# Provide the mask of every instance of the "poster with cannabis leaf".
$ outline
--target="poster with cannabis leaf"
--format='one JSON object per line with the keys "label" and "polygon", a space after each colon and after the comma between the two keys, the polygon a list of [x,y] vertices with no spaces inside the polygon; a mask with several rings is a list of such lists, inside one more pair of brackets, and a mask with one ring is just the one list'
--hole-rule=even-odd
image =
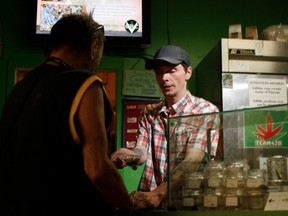
{"label": "poster with cannabis leaf", "polygon": [[244,122],[245,140],[244,144],[246,148],[288,148],[288,111],[252,111],[244,113]]}

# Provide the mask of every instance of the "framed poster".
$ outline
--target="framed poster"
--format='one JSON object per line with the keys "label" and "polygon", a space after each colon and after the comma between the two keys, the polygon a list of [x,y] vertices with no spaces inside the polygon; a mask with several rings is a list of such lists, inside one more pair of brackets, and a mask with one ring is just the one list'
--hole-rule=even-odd
{"label": "framed poster", "polygon": [[130,148],[134,148],[136,144],[136,137],[138,129],[138,123],[139,117],[141,112],[145,106],[145,105],[154,103],[158,103],[161,101],[158,99],[150,99],[141,100],[127,99],[123,99],[123,123],[124,121],[123,130],[123,147]]}
{"label": "framed poster", "polygon": [[131,96],[143,97],[154,98],[160,98],[162,95],[161,89],[160,89],[156,80],[155,74],[154,71],[150,70],[124,70],[123,75],[122,95]]}

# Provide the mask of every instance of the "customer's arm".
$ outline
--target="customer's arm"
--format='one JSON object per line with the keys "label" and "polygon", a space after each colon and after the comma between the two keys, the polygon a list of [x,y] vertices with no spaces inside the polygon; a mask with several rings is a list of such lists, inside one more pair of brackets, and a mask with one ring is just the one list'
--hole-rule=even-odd
{"label": "customer's arm", "polygon": [[129,195],[122,179],[116,168],[108,156],[108,144],[105,126],[105,121],[104,114],[105,116],[103,93],[100,83],[96,82],[89,87],[85,93],[79,105],[77,116],[80,127],[80,139],[83,146],[84,165],[85,171],[91,181],[107,202],[116,207],[123,209],[130,209],[130,200]]}
{"label": "customer's arm", "polygon": [[157,188],[152,191],[148,192],[136,191],[132,192],[131,195],[135,203],[143,203],[142,205],[147,207],[145,208],[157,208],[167,196],[167,182],[162,182]]}

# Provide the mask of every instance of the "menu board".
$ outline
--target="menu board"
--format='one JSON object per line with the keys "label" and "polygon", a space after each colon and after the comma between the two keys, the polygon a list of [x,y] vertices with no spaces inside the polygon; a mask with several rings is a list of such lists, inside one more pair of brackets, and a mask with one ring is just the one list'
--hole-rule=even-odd
{"label": "menu board", "polygon": [[156,79],[154,71],[150,70],[124,70],[123,77],[122,94],[128,96],[149,97],[156,98],[160,98],[162,94],[157,82]]}

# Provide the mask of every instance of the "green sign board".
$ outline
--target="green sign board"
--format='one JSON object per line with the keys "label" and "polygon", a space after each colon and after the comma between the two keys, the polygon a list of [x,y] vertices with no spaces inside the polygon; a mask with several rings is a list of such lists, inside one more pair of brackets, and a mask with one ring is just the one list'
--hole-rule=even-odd
{"label": "green sign board", "polygon": [[244,113],[244,136],[245,140],[244,144],[246,148],[288,148],[288,111],[253,111]]}

